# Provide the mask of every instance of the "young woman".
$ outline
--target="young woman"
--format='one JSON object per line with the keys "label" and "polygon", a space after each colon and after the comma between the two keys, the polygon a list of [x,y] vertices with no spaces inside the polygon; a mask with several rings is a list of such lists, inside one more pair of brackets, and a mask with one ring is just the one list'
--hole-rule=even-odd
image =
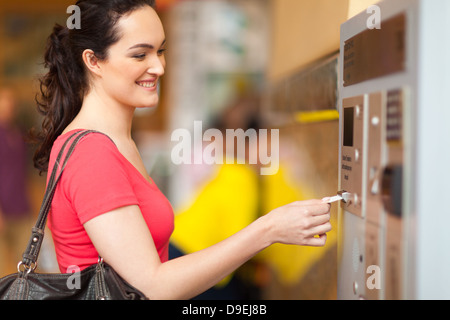
{"label": "young woman", "polygon": [[168,201],[162,194],[147,173],[131,135],[132,118],[136,108],[152,108],[158,103],[158,80],[164,75],[165,61],[165,34],[152,0],[81,0],[76,3],[81,8],[81,30],[56,26],[49,40],[45,56],[48,72],[41,81],[41,97],[39,104],[44,119],[40,135],[41,143],[34,160],[37,168],[44,171],[54,166],[55,158],[65,140],[77,130],[93,129],[102,133],[91,133],[82,139],[69,161],[55,194],[48,223],[51,229],[60,270],[65,273],[69,265],[76,265],[83,268],[96,263],[99,255],[127,281],[152,299],[187,299],[195,296],[214,285],[260,251],[274,243],[316,246],[324,246],[327,232],[331,231],[329,206],[321,200],[312,200],[288,204],[263,216],[238,233],[207,249],[168,261],[168,242],[173,229],[173,211]]}

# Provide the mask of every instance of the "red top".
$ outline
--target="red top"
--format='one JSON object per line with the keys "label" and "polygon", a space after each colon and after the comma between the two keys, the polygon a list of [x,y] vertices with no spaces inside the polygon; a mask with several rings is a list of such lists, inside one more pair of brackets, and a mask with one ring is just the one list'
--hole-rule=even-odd
{"label": "red top", "polygon": [[[52,233],[58,263],[61,272],[66,274],[68,266],[77,265],[81,270],[97,262],[98,254],[83,226],[87,221],[109,211],[128,205],[138,205],[153,237],[154,242],[162,262],[167,261],[169,240],[174,228],[174,217],[172,207],[167,199],[153,182],[147,181],[141,174],[119,151],[113,142],[103,134],[95,133],[90,133],[78,143],[67,164],[56,189],[48,219],[48,225]],[[66,139],[76,131],[72,131],[58,137],[54,143],[50,157],[49,168],[51,173],[57,155]]]}

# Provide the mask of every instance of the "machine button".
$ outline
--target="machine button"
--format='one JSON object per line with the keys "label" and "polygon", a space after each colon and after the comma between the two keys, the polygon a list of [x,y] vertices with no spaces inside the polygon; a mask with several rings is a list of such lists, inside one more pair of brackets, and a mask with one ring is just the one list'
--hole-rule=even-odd
{"label": "machine button", "polygon": [[358,293],[358,284],[355,280],[353,283],[353,291],[356,296]]}
{"label": "machine button", "polygon": [[374,179],[372,183],[371,190],[370,190],[372,195],[377,195],[379,192],[379,181],[378,179]]}
{"label": "machine button", "polygon": [[380,118],[378,116],[374,116],[373,118],[372,116],[371,123],[373,126],[378,126],[378,125],[380,122]]}
{"label": "machine button", "polygon": [[355,149],[355,152],[354,157],[356,162],[358,162],[360,158],[360,153],[358,149]]}
{"label": "machine button", "polygon": [[357,194],[355,192],[353,195],[353,201],[354,205],[358,205],[359,203],[359,198]]}
{"label": "machine button", "polygon": [[361,107],[358,105],[356,105],[355,108],[355,114],[356,118],[360,118],[361,116]]}

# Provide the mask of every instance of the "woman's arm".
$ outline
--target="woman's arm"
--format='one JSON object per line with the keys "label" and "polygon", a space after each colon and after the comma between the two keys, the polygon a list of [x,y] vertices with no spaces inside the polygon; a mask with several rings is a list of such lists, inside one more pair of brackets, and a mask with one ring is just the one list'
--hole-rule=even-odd
{"label": "woman's arm", "polygon": [[300,245],[323,246],[326,240],[326,233],[331,230],[330,220],[330,205],[320,200],[309,200],[290,204],[276,209],[258,219],[245,228],[228,238],[214,245],[203,250],[161,263],[150,233],[138,206],[127,206],[99,216],[85,223],[85,228],[98,252],[124,279],[147,295],[151,299],[189,299],[207,290],[262,250],[274,243],[280,243]]}

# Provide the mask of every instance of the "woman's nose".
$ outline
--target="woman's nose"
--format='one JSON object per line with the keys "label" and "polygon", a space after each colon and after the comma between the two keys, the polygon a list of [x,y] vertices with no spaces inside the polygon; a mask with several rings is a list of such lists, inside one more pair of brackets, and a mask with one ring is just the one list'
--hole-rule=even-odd
{"label": "woman's nose", "polygon": [[147,71],[148,73],[157,75],[159,77],[163,76],[165,72],[165,60],[164,56],[158,56],[153,59],[152,58],[149,67]]}

